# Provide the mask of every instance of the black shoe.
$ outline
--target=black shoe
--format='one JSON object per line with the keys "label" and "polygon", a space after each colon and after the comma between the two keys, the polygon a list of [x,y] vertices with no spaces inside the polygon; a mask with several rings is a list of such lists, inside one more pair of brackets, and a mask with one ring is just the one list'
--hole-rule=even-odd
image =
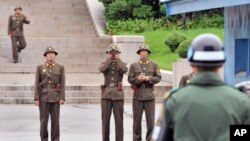
{"label": "black shoe", "polygon": [[20,47],[19,49],[18,47],[18,51],[20,54],[22,49]]}
{"label": "black shoe", "polygon": [[18,63],[18,60],[14,60],[14,63]]}

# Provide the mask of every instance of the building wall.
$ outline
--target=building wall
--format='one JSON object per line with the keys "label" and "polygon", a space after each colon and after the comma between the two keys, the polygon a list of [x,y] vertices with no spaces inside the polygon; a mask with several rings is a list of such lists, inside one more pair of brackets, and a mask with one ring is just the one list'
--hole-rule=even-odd
{"label": "building wall", "polygon": [[239,82],[249,80],[250,82],[250,78],[244,77],[235,77],[235,39],[244,39],[249,38],[250,40],[250,4],[246,4],[248,5],[243,5],[230,7],[226,7],[224,12],[225,16],[225,48],[227,57],[227,61],[225,65],[225,78],[226,82],[230,84],[234,84]]}

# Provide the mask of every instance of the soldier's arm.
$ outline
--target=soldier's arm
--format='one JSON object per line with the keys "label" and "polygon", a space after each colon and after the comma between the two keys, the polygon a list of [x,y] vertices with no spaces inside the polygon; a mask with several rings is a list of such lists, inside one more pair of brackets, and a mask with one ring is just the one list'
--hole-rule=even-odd
{"label": "soldier's arm", "polygon": [[159,83],[161,79],[161,75],[159,66],[156,64],[155,67],[155,71],[154,69],[155,73],[154,76],[149,76],[149,82],[150,84],[154,84]]}
{"label": "soldier's arm", "polygon": [[118,63],[119,69],[120,69],[122,73],[126,73],[128,70],[128,68],[127,68],[125,63],[120,60],[122,59],[116,59],[117,65]]}
{"label": "soldier's arm", "polygon": [[135,75],[135,68],[133,64],[130,66],[128,78],[128,82],[133,85],[137,85],[142,83],[142,82],[138,80],[138,76]]}
{"label": "soldier's arm", "polygon": [[185,74],[184,77],[183,75],[180,81],[179,86],[180,87],[182,87],[186,85],[186,80],[187,78]]}
{"label": "soldier's arm", "polygon": [[26,24],[30,24],[30,19],[29,21],[28,17],[24,16],[24,23]]}
{"label": "soldier's arm", "polygon": [[61,87],[60,96],[60,100],[66,101],[65,100],[65,80],[66,82],[65,77],[65,71],[64,66],[62,66],[61,71],[61,85],[60,83]]}
{"label": "soldier's arm", "polygon": [[9,36],[10,34],[11,36],[11,28],[12,20],[12,16],[10,14],[8,22],[8,32],[7,30]]}
{"label": "soldier's arm", "polygon": [[103,73],[106,73],[110,64],[112,61],[109,57],[104,63],[103,62],[99,68],[99,71]]}
{"label": "soldier's arm", "polygon": [[39,90],[40,76],[40,68],[41,67],[37,66],[35,78],[35,82],[34,95],[34,101],[39,100]]}

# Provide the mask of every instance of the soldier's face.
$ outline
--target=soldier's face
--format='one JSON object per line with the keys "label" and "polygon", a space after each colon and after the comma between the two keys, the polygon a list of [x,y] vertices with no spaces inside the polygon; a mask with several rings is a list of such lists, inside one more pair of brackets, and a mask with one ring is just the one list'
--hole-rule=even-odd
{"label": "soldier's face", "polygon": [[15,13],[16,11],[16,14],[20,14],[21,12],[21,10],[20,9],[16,9]]}
{"label": "soldier's face", "polygon": [[56,54],[53,52],[49,52],[49,54],[48,52],[46,56],[47,60],[47,61],[52,62],[56,61],[55,60]]}
{"label": "soldier's face", "polygon": [[146,50],[141,50],[140,52],[140,56],[142,60],[149,58],[148,57],[148,51]]}

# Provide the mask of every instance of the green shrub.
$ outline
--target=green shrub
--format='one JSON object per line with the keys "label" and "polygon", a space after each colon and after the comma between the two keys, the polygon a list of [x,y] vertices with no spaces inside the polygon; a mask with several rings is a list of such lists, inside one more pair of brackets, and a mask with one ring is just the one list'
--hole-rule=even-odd
{"label": "green shrub", "polygon": [[189,47],[190,47],[192,40],[191,39],[187,39],[183,41],[183,43],[182,41],[178,47],[177,52],[181,58],[187,58],[187,52]]}
{"label": "green shrub", "polygon": [[127,2],[130,6],[134,8],[135,7],[139,7],[141,5],[142,1],[143,0],[127,0]]}
{"label": "green shrub", "polygon": [[146,31],[163,30],[167,30],[168,25],[169,23],[164,19],[155,19],[151,18],[153,19],[136,19],[132,20],[132,19],[125,20],[121,20],[113,21],[115,20],[109,21],[107,21],[106,26],[106,33],[109,34],[118,34],[126,32],[140,33]]}
{"label": "green shrub", "polygon": [[107,20],[120,20],[127,19],[132,16],[132,12],[129,6],[126,1],[115,1],[117,2],[113,2],[106,7],[105,10],[105,16]]}
{"label": "green shrub", "polygon": [[102,1],[105,7],[109,5],[107,4],[110,4],[114,1],[112,0],[99,0],[101,3]]}
{"label": "green shrub", "polygon": [[175,51],[178,47],[180,43],[184,41],[186,38],[183,34],[175,32],[175,33],[172,34],[168,36],[166,40],[165,41],[165,45],[167,45],[170,49],[172,52],[176,52]]}
{"label": "green shrub", "polygon": [[140,7],[134,8],[133,11],[133,17],[136,18],[140,19],[144,19],[148,18],[148,19],[152,18],[154,14],[152,10],[152,7],[148,5],[143,5]]}

